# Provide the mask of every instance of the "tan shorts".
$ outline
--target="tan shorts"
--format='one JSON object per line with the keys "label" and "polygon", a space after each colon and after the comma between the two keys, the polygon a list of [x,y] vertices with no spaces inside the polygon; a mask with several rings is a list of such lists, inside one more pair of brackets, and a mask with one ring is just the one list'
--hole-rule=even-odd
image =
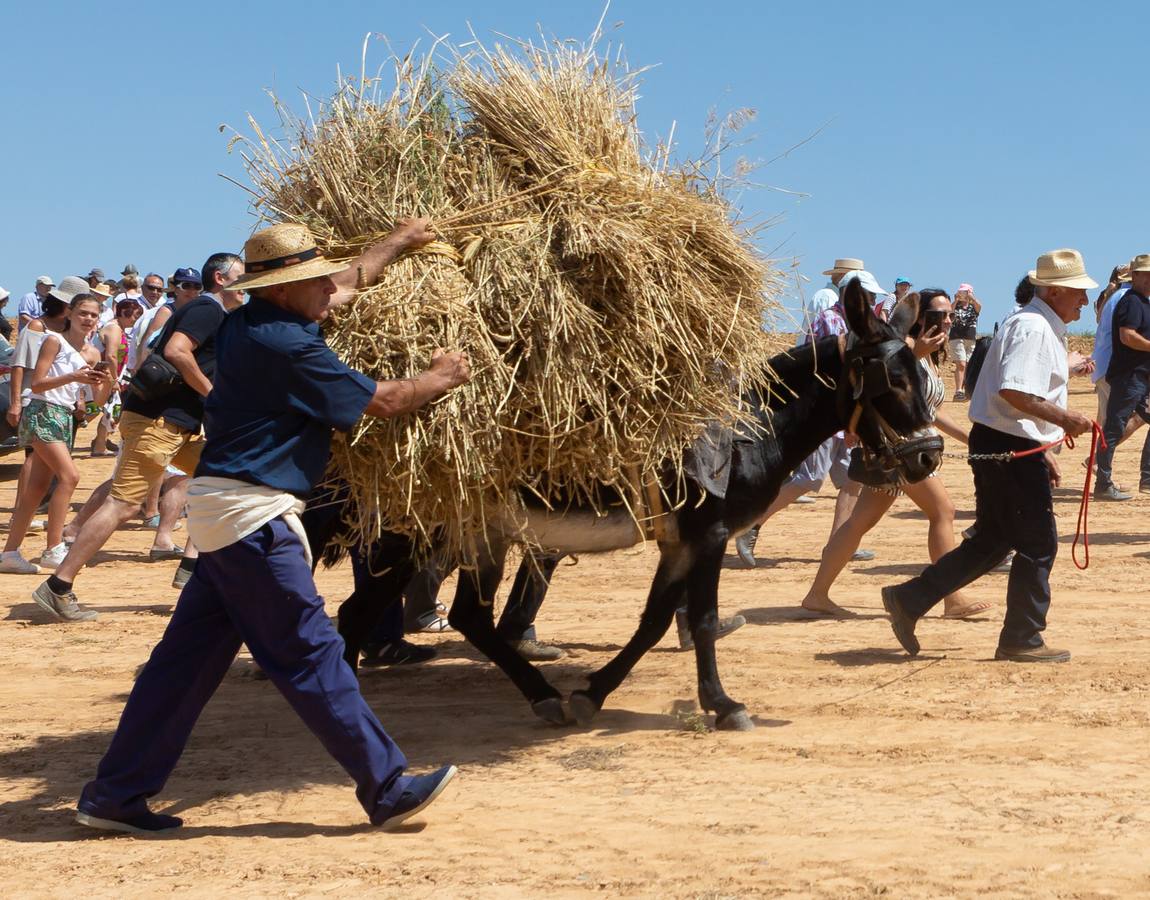
{"label": "tan shorts", "polygon": [[119,426],[122,442],[110,492],[113,498],[131,504],[143,503],[152,487],[164,477],[166,466],[174,466],[189,474],[193,473],[198,463],[204,444],[201,436],[166,422],[164,418],[152,419],[124,410]]}
{"label": "tan shorts", "polygon": [[965,364],[969,361],[974,348],[975,342],[973,339],[953,339],[948,341],[948,352],[951,359],[954,363]]}

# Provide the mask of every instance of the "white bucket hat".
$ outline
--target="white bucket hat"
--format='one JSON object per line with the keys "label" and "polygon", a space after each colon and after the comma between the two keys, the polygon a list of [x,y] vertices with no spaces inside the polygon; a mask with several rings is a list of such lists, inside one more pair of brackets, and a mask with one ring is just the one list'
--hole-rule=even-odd
{"label": "white bucket hat", "polygon": [[1098,288],[1098,284],[1086,272],[1081,252],[1073,249],[1065,248],[1045,253],[1038,257],[1036,269],[1029,272],[1029,283],[1038,286],[1055,286],[1086,289]]}

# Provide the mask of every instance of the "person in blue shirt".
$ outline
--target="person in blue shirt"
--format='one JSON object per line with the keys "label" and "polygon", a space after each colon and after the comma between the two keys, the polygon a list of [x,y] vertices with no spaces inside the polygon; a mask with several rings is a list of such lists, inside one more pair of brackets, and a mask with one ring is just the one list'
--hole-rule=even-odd
{"label": "person in blue shirt", "polygon": [[245,275],[231,287],[249,291],[250,303],[227,316],[216,335],[216,376],[203,413],[206,442],[188,496],[188,533],[201,551],[198,563],[181,595],[167,630],[138,677],[109,748],[78,802],[77,821],[91,827],[134,833],[166,831],[183,824],[177,817],[150,812],[146,801],[161,790],[179,758],[195,722],[243,645],[325,747],[355,780],[359,802],[375,825],[391,828],[432,803],[457,772],[452,765],[422,776],[405,775],[406,760],[362,697],[355,674],[343,659],[344,647],[316,591],[307,541],[298,517],[308,496],[326,469],[333,429],[348,430],[364,415],[387,417],[408,414],[470,379],[467,354],[437,350],[427,371],[414,378],[377,382],[343,364],[327,346],[318,328],[333,305],[352,300],[360,274],[370,283],[400,254],[434,239],[426,220],[401,221],[396,231],[347,265],[326,261],[306,226],[281,224],[257,232],[245,243]]}

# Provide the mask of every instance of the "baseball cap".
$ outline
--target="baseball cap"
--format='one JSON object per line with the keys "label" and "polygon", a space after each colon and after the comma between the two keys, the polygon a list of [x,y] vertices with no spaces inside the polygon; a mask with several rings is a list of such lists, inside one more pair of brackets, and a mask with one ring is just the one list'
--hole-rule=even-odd
{"label": "baseball cap", "polygon": [[895,280],[895,285],[904,284],[910,285],[913,283],[908,279],[899,275]]}
{"label": "baseball cap", "polygon": [[972,293],[974,292],[971,284],[967,283],[962,283],[957,287],[956,293],[959,292],[964,291]]}
{"label": "baseball cap", "polygon": [[37,277],[36,284],[45,286],[54,287],[56,283],[49,275],[45,275]]}
{"label": "baseball cap", "polygon": [[181,267],[176,270],[172,278],[173,282],[177,284],[188,282],[202,285],[202,278],[199,270],[189,267]]}
{"label": "baseball cap", "polygon": [[869,292],[875,295],[885,295],[887,292],[880,286],[878,282],[872,274],[865,270],[853,270],[846,273],[840,281],[838,285],[840,292],[844,291],[847,285],[853,280],[857,279],[862,287]]}

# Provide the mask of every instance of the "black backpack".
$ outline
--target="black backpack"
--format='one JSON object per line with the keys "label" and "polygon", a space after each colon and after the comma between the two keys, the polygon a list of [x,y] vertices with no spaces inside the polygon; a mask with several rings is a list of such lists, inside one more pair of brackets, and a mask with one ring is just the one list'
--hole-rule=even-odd
{"label": "black backpack", "polygon": [[[981,370],[994,336],[984,336],[977,339],[965,372],[963,382],[963,391],[968,398],[972,396]],[[996,323],[995,334],[998,328]]]}

